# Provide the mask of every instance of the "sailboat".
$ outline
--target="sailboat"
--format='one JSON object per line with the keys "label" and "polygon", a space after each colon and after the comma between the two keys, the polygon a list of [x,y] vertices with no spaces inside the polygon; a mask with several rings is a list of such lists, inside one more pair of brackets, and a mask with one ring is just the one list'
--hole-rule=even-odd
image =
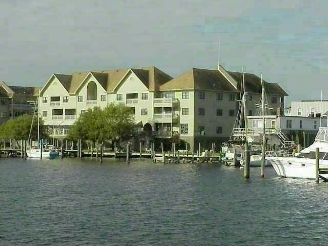
{"label": "sailboat", "polygon": [[[266,109],[265,100],[265,90],[264,83],[262,77],[262,73],[261,76],[261,105],[262,125],[262,154],[261,151],[251,151],[250,155],[249,166],[252,167],[261,167],[262,163],[262,159],[264,158],[263,151],[265,151],[263,148],[263,146],[265,146],[264,142],[266,141],[265,124],[265,107]],[[271,166],[271,162],[266,159],[264,161],[264,166]],[[242,158],[240,162],[241,166],[245,165],[244,164],[244,160]],[[247,119],[246,112],[245,114],[245,125],[247,125],[246,123]],[[247,138],[247,133],[246,136],[246,141],[248,141]],[[243,83],[245,83],[244,80],[243,78]],[[245,126],[245,128],[247,127],[249,126]]]}
{"label": "sailboat", "polygon": [[[39,113],[37,116],[37,146],[35,147],[31,147],[30,149],[26,150],[26,154],[27,158],[38,159],[53,159],[59,156],[59,153],[56,151],[52,149],[50,149],[44,146],[42,141],[40,141],[40,124]],[[32,130],[35,113],[34,114],[32,120],[29,137],[29,141],[31,138],[31,132]]]}

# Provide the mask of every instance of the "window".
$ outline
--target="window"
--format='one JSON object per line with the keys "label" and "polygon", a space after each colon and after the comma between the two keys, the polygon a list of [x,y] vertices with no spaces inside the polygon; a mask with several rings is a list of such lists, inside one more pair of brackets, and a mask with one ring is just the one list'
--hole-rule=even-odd
{"label": "window", "polygon": [[205,135],[205,127],[203,126],[198,126],[198,131],[200,135]]}
{"label": "window", "polygon": [[1,112],[0,115],[1,118],[6,118],[7,116],[7,114],[3,112]]}
{"label": "window", "polygon": [[142,93],[142,100],[148,100],[148,93]]}
{"label": "window", "polygon": [[189,92],[187,91],[183,91],[182,94],[182,99],[189,99]]}
{"label": "window", "polygon": [[271,99],[271,103],[274,104],[276,104],[278,101],[276,96],[273,96]]}
{"label": "window", "polygon": [[300,120],[300,129],[302,129],[302,120]]}
{"label": "window", "polygon": [[198,115],[205,115],[205,108],[199,108],[198,111]]}
{"label": "window", "polygon": [[189,108],[182,108],[182,115],[189,115]]}
{"label": "window", "polygon": [[147,115],[148,113],[148,109],[146,108],[142,109],[141,110],[141,115]]}
{"label": "window", "polygon": [[314,129],[317,129],[317,121],[314,121]]}
{"label": "window", "polygon": [[83,96],[78,96],[78,102],[83,102]]}
{"label": "window", "polygon": [[292,129],[292,120],[287,120],[286,123],[286,128],[290,129],[291,127]]}
{"label": "window", "polygon": [[217,100],[222,101],[223,99],[223,94],[221,93],[217,93]]}
{"label": "window", "polygon": [[198,98],[201,99],[205,99],[205,92],[203,91],[199,91],[198,94]]}
{"label": "window", "polygon": [[123,99],[123,95],[121,94],[117,94],[117,99],[116,97],[117,101],[122,101]]}
{"label": "window", "polygon": [[252,116],[253,114],[252,115],[252,110],[249,110],[248,112],[248,116]]}
{"label": "window", "polygon": [[235,110],[229,110],[229,116],[235,116]]}
{"label": "window", "polygon": [[43,97],[42,100],[43,103],[47,103],[47,97]]}
{"label": "window", "polygon": [[297,113],[298,116],[301,116],[302,115],[302,111],[301,108],[298,108]]}
{"label": "window", "polygon": [[235,101],[235,94],[229,94],[229,101]]}
{"label": "window", "polygon": [[101,101],[106,101],[106,95],[101,95]]}
{"label": "window", "polygon": [[47,111],[42,111],[42,117],[47,117]]}
{"label": "window", "polygon": [[221,109],[217,109],[216,112],[217,117],[218,116],[222,116],[223,114],[223,110]]}
{"label": "window", "polygon": [[188,134],[188,124],[180,124],[180,130],[181,134]]}
{"label": "window", "polygon": [[63,102],[68,102],[68,96],[63,96]]}
{"label": "window", "polygon": [[218,134],[222,134],[222,126],[218,126],[216,129],[216,133]]}

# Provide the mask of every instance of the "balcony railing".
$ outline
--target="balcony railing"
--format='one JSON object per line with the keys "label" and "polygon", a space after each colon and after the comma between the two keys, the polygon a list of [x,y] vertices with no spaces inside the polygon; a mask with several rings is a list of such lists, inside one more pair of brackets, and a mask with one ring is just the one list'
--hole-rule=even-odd
{"label": "balcony railing", "polygon": [[169,105],[177,103],[180,101],[176,98],[154,98],[154,104],[171,104]]}
{"label": "balcony railing", "polygon": [[154,136],[159,137],[171,137],[172,135],[172,131],[158,130],[160,131],[154,131],[153,134]]}
{"label": "balcony railing", "polygon": [[87,105],[97,105],[97,100],[87,100]]}
{"label": "balcony railing", "polygon": [[126,104],[137,104],[138,103],[138,99],[126,99]]}
{"label": "balcony railing", "polygon": [[76,119],[76,115],[65,115],[65,119],[70,120]]}
{"label": "balcony railing", "polygon": [[175,114],[174,115],[171,113],[167,113],[169,114],[155,114],[154,113],[153,118],[155,121],[170,122],[172,121],[173,122],[179,121],[179,115]]}
{"label": "balcony railing", "polygon": [[52,120],[62,120],[63,119],[63,115],[53,115],[52,118]]}
{"label": "balcony railing", "polygon": [[52,101],[54,102],[50,102],[50,106],[60,106],[60,102],[58,101]]}

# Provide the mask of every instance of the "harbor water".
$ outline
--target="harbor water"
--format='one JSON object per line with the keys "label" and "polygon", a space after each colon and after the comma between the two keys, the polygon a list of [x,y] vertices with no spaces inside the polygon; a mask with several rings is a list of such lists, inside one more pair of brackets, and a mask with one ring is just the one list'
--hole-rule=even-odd
{"label": "harbor water", "polygon": [[250,168],[250,180],[243,179],[243,170],[212,164],[155,164],[148,160],[132,160],[128,165],[124,161],[106,160],[102,163],[95,160],[66,159],[60,160],[27,160],[11,158],[13,159],[0,159],[0,245],[125,245],[253,245],[326,245],[328,225],[326,221],[328,193],[328,183],[317,184],[313,181],[277,178],[272,167],[265,168],[265,179],[260,179],[260,168]]}

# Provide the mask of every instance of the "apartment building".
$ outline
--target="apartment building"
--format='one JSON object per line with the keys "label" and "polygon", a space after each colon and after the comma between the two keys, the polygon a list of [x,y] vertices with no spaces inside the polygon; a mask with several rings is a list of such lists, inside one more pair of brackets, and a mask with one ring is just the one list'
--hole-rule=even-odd
{"label": "apartment building", "polygon": [[0,124],[4,123],[8,119],[22,115],[27,113],[29,114],[34,112],[37,95],[38,88],[34,87],[12,86],[8,86],[5,82],[1,81],[0,84]]}
{"label": "apartment building", "polygon": [[[64,139],[70,127],[79,116],[87,109],[94,106],[105,107],[109,102],[123,103],[133,109],[136,124],[140,126],[147,136],[153,139],[168,139],[175,135],[185,142],[188,149],[194,150],[199,143],[208,149],[214,142],[218,145],[229,138],[236,120],[241,92],[242,74],[237,72],[228,72],[221,66],[214,70],[193,68],[174,78],[168,74],[155,67],[133,68],[78,72],[69,75],[61,74],[53,74],[39,93],[39,112],[48,128],[51,136],[58,139]],[[245,89],[248,93],[248,105],[249,113],[256,114],[261,96],[261,85],[260,78],[251,74],[244,74]],[[270,98],[272,114],[280,114],[284,106],[284,98],[287,94],[275,83],[265,82],[267,88],[267,94]]]}

